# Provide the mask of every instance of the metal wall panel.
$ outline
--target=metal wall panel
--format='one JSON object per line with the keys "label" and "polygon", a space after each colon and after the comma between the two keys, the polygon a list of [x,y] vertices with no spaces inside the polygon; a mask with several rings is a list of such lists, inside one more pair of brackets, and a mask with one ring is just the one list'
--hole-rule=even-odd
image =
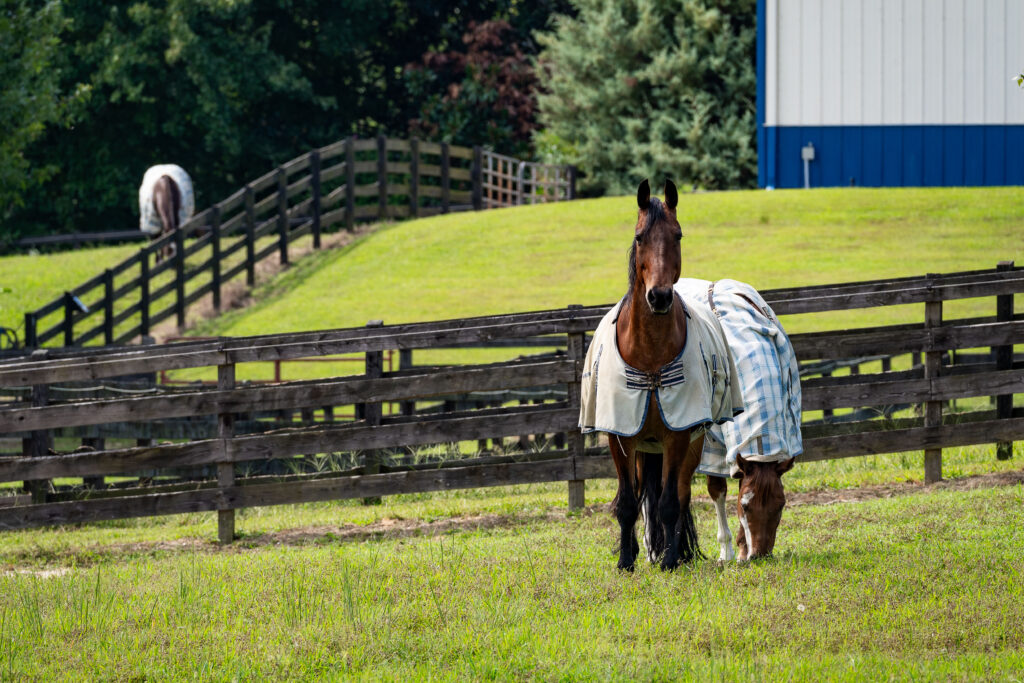
{"label": "metal wall panel", "polygon": [[909,125],[1024,124],[1024,101],[1010,79],[1024,67],[1024,0],[764,0],[767,20],[766,44],[776,68],[766,69],[767,102],[764,125]]}
{"label": "metal wall panel", "polygon": [[759,179],[761,186],[796,187],[804,185],[800,148],[809,143],[815,145],[816,157],[810,166],[810,185],[969,185],[1024,184],[1024,92],[1010,80],[1024,68],[1024,0],[758,0],[758,115]]}

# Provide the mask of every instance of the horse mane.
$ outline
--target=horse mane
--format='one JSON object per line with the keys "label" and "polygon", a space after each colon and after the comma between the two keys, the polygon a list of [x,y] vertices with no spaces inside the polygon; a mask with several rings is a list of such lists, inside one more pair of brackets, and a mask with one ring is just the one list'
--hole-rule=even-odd
{"label": "horse mane", "polygon": [[759,504],[766,505],[770,502],[770,498],[780,494],[784,495],[781,483],[781,479],[774,471],[774,463],[751,463],[755,465],[750,472],[744,474],[744,478],[750,477],[750,486],[749,490],[753,493]]}
{"label": "horse mane", "polygon": [[[656,197],[651,197],[647,211],[647,219],[641,232],[645,232],[659,221],[665,219],[666,215],[665,209],[663,203]],[[637,277],[636,266],[636,240],[634,239],[631,244],[629,252],[628,275],[628,292],[632,291]]]}

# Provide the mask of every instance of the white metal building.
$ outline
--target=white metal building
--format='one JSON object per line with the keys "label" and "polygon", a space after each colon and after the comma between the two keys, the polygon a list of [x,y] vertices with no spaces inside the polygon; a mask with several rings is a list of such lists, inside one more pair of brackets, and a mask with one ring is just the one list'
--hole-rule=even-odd
{"label": "white metal building", "polygon": [[806,164],[809,186],[1015,185],[1024,183],[1024,92],[1012,79],[1024,69],[1024,0],[758,0],[758,126],[759,182],[762,187],[801,187],[806,180],[802,149],[813,144],[813,159]]}

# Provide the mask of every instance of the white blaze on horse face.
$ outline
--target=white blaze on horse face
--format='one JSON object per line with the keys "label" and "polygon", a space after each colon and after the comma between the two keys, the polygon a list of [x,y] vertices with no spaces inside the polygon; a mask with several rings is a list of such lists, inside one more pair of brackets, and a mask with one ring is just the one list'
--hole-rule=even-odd
{"label": "white blaze on horse face", "polygon": [[748,491],[742,495],[740,500],[741,506],[740,522],[743,529],[746,545],[746,557],[740,558],[744,560],[748,559],[756,554],[753,544],[753,540],[746,514],[746,507],[754,497],[754,491]]}
{"label": "white blaze on horse face", "polygon": [[720,545],[720,562],[729,562],[735,560],[735,555],[732,545],[732,536],[728,526],[726,510],[726,494],[724,491],[718,498],[714,499],[714,504],[716,509],[717,521],[717,539]]}
{"label": "white blaze on horse face", "polygon": [[743,529],[746,543],[746,556],[740,559],[746,560],[755,555],[750,528],[745,513],[740,515],[740,522]]}

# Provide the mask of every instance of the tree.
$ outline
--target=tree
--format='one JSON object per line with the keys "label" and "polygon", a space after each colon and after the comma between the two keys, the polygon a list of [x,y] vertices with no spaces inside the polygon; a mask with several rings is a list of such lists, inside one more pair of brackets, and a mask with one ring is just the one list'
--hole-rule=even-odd
{"label": "tree", "polygon": [[348,0],[339,3],[326,0],[113,0],[79,0],[64,5],[67,22],[54,63],[59,69],[59,89],[89,93],[68,126],[51,125],[24,153],[31,167],[53,169],[47,181],[24,195],[25,205],[0,228],[23,233],[128,229],[136,222],[137,189],[145,168],[154,163],[178,163],[187,169],[194,180],[199,207],[218,200],[279,163],[350,134],[404,133],[419,107],[407,94],[403,67],[430,50],[444,50],[462,35],[471,21],[485,21],[517,4],[515,0]]}
{"label": "tree", "polygon": [[52,174],[54,167],[48,164],[33,164],[25,155],[26,148],[44,133],[46,125],[59,120],[70,101],[61,95],[58,74],[53,67],[59,44],[58,36],[63,23],[60,4],[54,1],[35,8],[30,3],[5,0],[0,6],[0,222],[8,217],[14,208],[23,204],[25,194]]}
{"label": "tree", "polygon": [[540,119],[550,135],[567,142],[578,154],[577,162],[586,175],[581,184],[584,190],[629,193],[645,176],[657,182],[666,177],[707,188],[748,187],[756,182],[755,64],[756,0],[573,0],[579,16],[557,18],[555,31],[537,36],[543,48],[538,61],[544,72],[545,92],[539,98]]}
{"label": "tree", "polygon": [[462,39],[463,47],[443,52],[432,51],[406,69],[408,87],[413,100],[421,103],[419,116],[410,121],[409,130],[414,135],[469,146],[482,143],[499,152],[512,155],[527,155],[532,133],[536,127],[534,93],[537,81],[532,65],[520,45],[515,41],[511,26],[507,21],[495,20],[471,24]]}

